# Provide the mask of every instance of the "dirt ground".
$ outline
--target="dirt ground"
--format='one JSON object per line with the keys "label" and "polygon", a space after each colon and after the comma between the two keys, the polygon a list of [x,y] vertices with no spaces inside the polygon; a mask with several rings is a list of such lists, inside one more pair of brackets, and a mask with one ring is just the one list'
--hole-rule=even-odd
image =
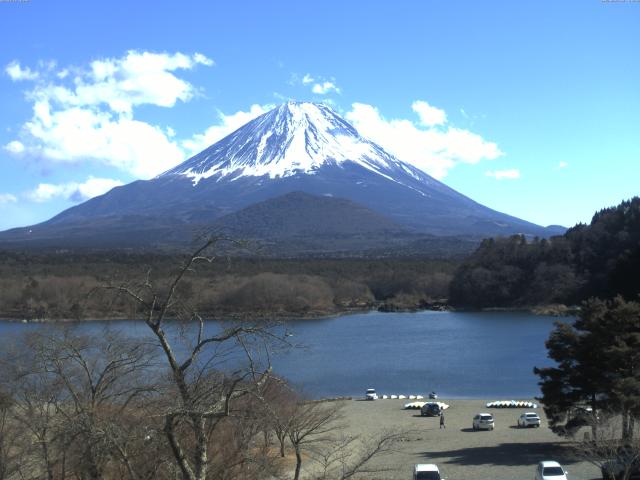
{"label": "dirt ground", "polygon": [[[453,400],[441,399],[451,407],[445,411],[445,430],[439,429],[439,418],[421,417],[418,410],[403,410],[403,405],[411,400],[379,400],[375,401],[353,400],[345,402],[344,410],[347,434],[373,435],[385,430],[398,429],[411,431],[397,447],[397,451],[377,460],[377,465],[390,467],[389,471],[368,476],[369,479],[411,479],[413,466],[417,463],[437,463],[442,475],[448,480],[492,479],[496,480],[533,479],[537,463],[542,460],[556,460],[568,471],[570,480],[593,480],[601,478],[598,468],[574,456],[567,441],[555,435],[548,428],[542,407],[535,410],[543,421],[540,428],[517,428],[517,419],[520,414],[533,409],[487,409],[485,400]],[[495,431],[475,431],[471,428],[473,415],[480,412],[492,413],[495,420]]]}

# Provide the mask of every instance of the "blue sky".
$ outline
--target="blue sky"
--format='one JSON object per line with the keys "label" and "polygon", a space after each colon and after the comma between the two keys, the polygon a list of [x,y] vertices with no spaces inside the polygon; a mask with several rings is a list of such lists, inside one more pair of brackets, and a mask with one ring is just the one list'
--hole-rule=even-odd
{"label": "blue sky", "polygon": [[0,221],[0,230],[36,223],[115,185],[155,175],[201,149],[262,112],[288,99],[328,102],[365,134],[402,159],[417,165],[455,189],[488,206],[542,225],[588,222],[595,211],[640,193],[640,1],[520,1],[270,2],[120,1],[102,2],[29,0],[0,2]]}

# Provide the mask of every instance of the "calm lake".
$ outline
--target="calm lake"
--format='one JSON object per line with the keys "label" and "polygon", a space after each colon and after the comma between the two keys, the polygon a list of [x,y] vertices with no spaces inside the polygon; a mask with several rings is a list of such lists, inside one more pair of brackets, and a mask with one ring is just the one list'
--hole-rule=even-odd
{"label": "calm lake", "polygon": [[[529,398],[539,395],[536,376],[532,372],[533,366],[550,366],[544,344],[557,318],[517,312],[425,312],[411,313],[368,313],[318,320],[289,321],[287,325],[293,336],[289,339],[302,347],[272,357],[275,372],[289,379],[311,397],[336,396],[362,396],[366,388],[373,387],[381,394],[425,394],[434,390],[443,398],[485,398],[498,399]],[[142,336],[147,334],[145,325],[132,321],[82,323],[79,327],[85,332],[100,332],[107,324],[130,335]],[[42,328],[43,324],[28,324],[0,322],[0,337],[6,339],[23,331]]]}

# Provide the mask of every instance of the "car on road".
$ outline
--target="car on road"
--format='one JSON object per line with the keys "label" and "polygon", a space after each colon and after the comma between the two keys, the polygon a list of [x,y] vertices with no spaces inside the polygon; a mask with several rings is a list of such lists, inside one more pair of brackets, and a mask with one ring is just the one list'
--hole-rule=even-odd
{"label": "car on road", "polygon": [[440,474],[438,467],[434,464],[416,464],[414,467],[413,480],[445,480]]}
{"label": "car on road", "polygon": [[541,420],[537,413],[533,412],[527,412],[520,415],[517,422],[518,427],[540,427],[541,423]]}
{"label": "car on road", "polygon": [[567,480],[568,471],[567,473],[559,463],[555,461],[548,460],[539,462],[536,469],[535,480]]}
{"label": "car on road", "polygon": [[366,390],[365,396],[366,400],[377,400],[378,398],[378,396],[375,389],[374,388],[370,388]]}
{"label": "car on road", "polygon": [[494,430],[494,419],[492,415],[488,413],[479,413],[474,416],[472,426],[473,430],[479,430],[483,429],[488,430]]}

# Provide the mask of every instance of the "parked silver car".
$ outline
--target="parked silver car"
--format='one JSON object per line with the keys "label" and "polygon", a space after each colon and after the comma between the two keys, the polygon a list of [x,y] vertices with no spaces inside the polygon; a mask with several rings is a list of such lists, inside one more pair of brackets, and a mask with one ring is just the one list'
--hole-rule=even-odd
{"label": "parked silver car", "polygon": [[487,430],[494,430],[494,419],[492,415],[488,413],[480,413],[475,415],[473,419],[473,430],[478,430],[482,429]]}
{"label": "parked silver car", "polygon": [[541,420],[537,413],[533,412],[527,412],[520,415],[517,422],[518,427],[540,427],[541,423]]}

